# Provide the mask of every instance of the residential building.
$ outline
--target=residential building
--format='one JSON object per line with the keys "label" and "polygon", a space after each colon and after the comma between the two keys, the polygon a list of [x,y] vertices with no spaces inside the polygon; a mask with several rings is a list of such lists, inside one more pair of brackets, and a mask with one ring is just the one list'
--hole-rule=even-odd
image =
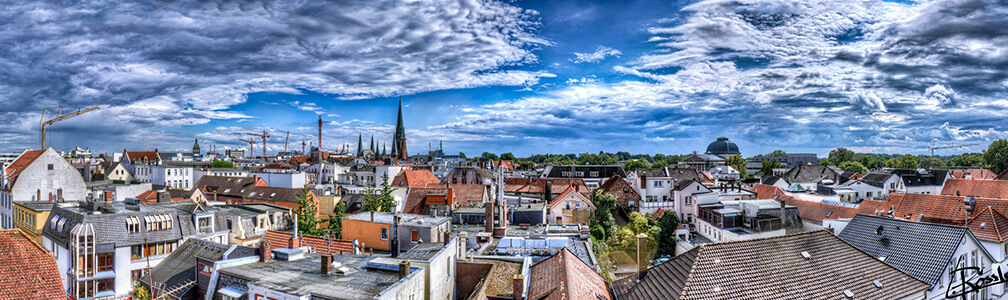
{"label": "residential building", "polygon": [[43,242],[42,235],[42,230],[55,203],[50,202],[32,201],[16,201],[13,205],[13,221],[14,225],[35,242],[41,245]]}
{"label": "residential building", "polygon": [[789,187],[794,184],[800,185],[804,190],[811,191],[816,191],[819,184],[830,186],[841,181],[843,170],[833,166],[817,165],[800,165],[790,169],[780,176]]}
{"label": "residential building", "polygon": [[439,299],[456,299],[456,282],[458,278],[458,274],[456,265],[459,254],[463,252],[457,238],[453,238],[439,243],[432,243],[418,244],[398,257],[392,259],[400,259],[409,261],[411,267],[419,267],[425,278],[426,284],[424,289],[423,298],[428,300]]}
{"label": "residential building", "polygon": [[548,209],[547,219],[550,224],[589,224],[596,209],[595,205],[588,197],[581,193],[575,191],[573,187],[569,186],[560,196],[550,202]]}
{"label": "residential building", "polygon": [[450,217],[432,217],[424,215],[400,214],[395,214],[383,212],[363,212],[345,217],[342,222],[342,239],[347,240],[358,240],[362,248],[386,251],[392,251],[395,240],[399,251],[405,251],[417,244],[426,243],[443,243],[446,238],[445,234],[451,231]]}
{"label": "residential building", "polygon": [[979,180],[995,180],[999,175],[986,168],[962,167],[935,167],[936,170],[947,170],[949,178],[956,179]]}
{"label": "residential building", "polygon": [[882,188],[882,184],[872,184],[863,180],[849,180],[841,184],[832,186],[818,185],[818,193],[826,195],[833,194],[838,195],[841,202],[856,203],[870,199],[884,199],[888,195],[887,191]]}
{"label": "residential building", "polygon": [[18,229],[0,230],[0,299],[41,299],[56,300],[67,299],[67,295],[60,283],[60,273],[55,258],[38,244]]}
{"label": "residential building", "polygon": [[314,253],[338,255],[351,254],[358,255],[363,254],[362,249],[353,241],[341,240],[333,238],[329,239],[322,237],[300,235],[295,239],[292,233],[273,230],[269,230],[262,236],[260,241],[255,245],[261,247],[265,241],[275,248],[305,248]]}
{"label": "residential building", "polygon": [[[558,253],[531,266],[530,276],[527,280],[528,292],[522,291],[522,297],[516,295],[513,299],[538,299],[549,300],[582,299],[610,300],[615,299],[611,293],[605,281],[596,271],[568,249],[566,247]],[[523,279],[520,275],[513,278],[516,282]],[[516,283],[514,293],[517,294],[519,285]]]}
{"label": "residential building", "polygon": [[944,185],[945,179],[949,178],[947,170],[933,170],[929,171],[924,169],[911,170],[895,169],[890,172],[897,175],[902,178],[907,193],[930,194],[940,194]]}
{"label": "residential building", "polygon": [[452,169],[441,181],[452,184],[484,184],[495,181],[495,176],[490,172],[483,168],[467,166],[462,166]]}
{"label": "residential building", "polygon": [[271,230],[290,230],[293,226],[293,214],[290,208],[264,203],[244,203],[224,206],[220,208],[226,217],[227,228],[229,231],[228,240],[228,244],[236,244],[248,246],[256,246],[265,233]]}
{"label": "residential building", "polygon": [[990,254],[995,262],[1000,262],[1004,261],[1008,252],[1008,218],[990,206],[974,208],[974,212],[970,214],[970,218],[966,226],[974,234],[981,244]]}
{"label": "residential building", "polygon": [[[857,214],[839,234],[840,238],[875,258],[901,270],[927,283],[927,294],[925,299],[946,299],[946,292],[963,283],[964,277],[968,280],[975,275],[991,271],[994,259],[967,227],[959,226],[910,221],[892,217]],[[967,296],[971,299],[980,299],[999,298],[1003,296],[1004,284],[998,284],[981,289]],[[967,267],[974,267],[978,269],[959,270]],[[842,272],[835,272],[831,274],[845,274]]]}
{"label": "residential building", "polygon": [[438,185],[442,182],[428,170],[402,170],[401,173],[391,180],[390,185],[399,187],[422,188],[426,187],[429,185]]}
{"label": "residential building", "polygon": [[710,204],[700,205],[697,219],[695,221],[697,234],[713,242],[734,241],[779,236],[785,235],[783,220],[780,216],[782,207],[779,202],[771,199],[757,200],[725,201]]}
{"label": "residential building", "polygon": [[[772,156],[760,155],[754,156],[747,161],[746,167],[749,175],[756,174],[762,170],[762,161],[776,161],[788,169],[796,167],[800,165],[818,165],[818,158],[816,153],[787,153],[787,156]],[[761,174],[764,175],[774,175],[772,174]]]}
{"label": "residential building", "polygon": [[724,165],[716,166],[708,170],[713,180],[728,181],[733,181],[741,179],[741,173],[730,166]]}
{"label": "residential building", "polygon": [[261,178],[268,186],[273,187],[295,189],[302,189],[309,183],[305,172],[276,173],[266,172],[253,172],[252,175]]}
{"label": "residential building", "polygon": [[77,201],[84,200],[87,193],[86,186],[81,175],[77,170],[52,148],[44,150],[25,151],[13,162],[4,168],[0,175],[0,229],[6,229],[13,228],[13,201]]}
{"label": "residential building", "polygon": [[616,281],[613,285],[619,299],[633,300],[644,299],[892,299],[921,299],[930,286],[910,274],[887,264],[878,258],[854,247],[825,229],[783,236],[701,245],[660,264],[650,267],[638,277],[634,276]]}
{"label": "residential building", "polygon": [[[286,208],[293,209],[299,205],[298,199],[306,197],[318,206],[318,199],[313,190],[304,191],[300,188],[280,188],[267,186],[261,177],[255,175],[251,177],[233,177],[203,176],[195,186],[194,190],[198,190],[210,201],[221,201],[231,204],[254,203],[265,203]],[[316,211],[316,216],[322,216],[324,212]]]}
{"label": "residential building", "polygon": [[617,205],[624,208],[636,207],[641,200],[641,196],[624,178],[614,174],[599,187],[598,190],[605,194],[609,194],[615,196],[617,201]]}
{"label": "residential building", "polygon": [[191,190],[195,182],[195,170],[200,169],[196,165],[184,163],[173,163],[153,164],[133,164],[134,177],[139,181],[168,187],[176,189]]}
{"label": "residential building", "polygon": [[112,203],[83,202],[78,205],[55,205],[43,229],[43,247],[55,254],[64,288],[73,299],[93,299],[109,297],[127,297],[144,269],[157,265],[183,241],[188,238],[197,238],[227,243],[227,232],[223,215],[216,211],[207,210],[196,203],[178,203],[151,205]]}
{"label": "residential building", "polygon": [[[677,206],[675,195],[673,193],[679,185],[679,191],[699,188],[702,193],[706,188],[700,188],[692,183],[701,183],[702,181],[696,170],[689,168],[667,167],[660,168],[640,169],[635,171],[634,181],[631,184],[641,196],[642,200],[637,210],[643,213],[653,213],[659,209],[681,211],[683,206]],[[709,189],[705,190],[709,193]]]}
{"label": "residential building", "polygon": [[906,190],[902,178],[896,174],[873,172],[866,174],[859,180],[881,189],[884,195],[888,195],[893,192],[905,192]]}
{"label": "residential building", "polygon": [[615,175],[625,179],[628,176],[621,166],[617,165],[547,165],[542,172],[542,177],[547,178],[581,178],[590,189],[596,189],[605,181]]}
{"label": "residential building", "polygon": [[[543,199],[547,202],[550,202],[566,190],[568,186],[573,186],[576,191],[590,196],[590,190],[584,182],[584,180],[579,178],[538,178],[526,177],[524,178],[504,178],[505,183],[504,190],[505,195],[515,196],[527,198],[532,198]],[[548,196],[546,191],[549,191]],[[496,197],[492,194],[491,197]]]}
{"label": "residential building", "polygon": [[966,204],[967,198],[963,197],[936,195],[901,193],[894,193],[889,196],[879,209],[884,210],[874,215],[887,215],[896,218],[914,221],[957,225],[961,225],[965,224],[967,214],[969,211]]}

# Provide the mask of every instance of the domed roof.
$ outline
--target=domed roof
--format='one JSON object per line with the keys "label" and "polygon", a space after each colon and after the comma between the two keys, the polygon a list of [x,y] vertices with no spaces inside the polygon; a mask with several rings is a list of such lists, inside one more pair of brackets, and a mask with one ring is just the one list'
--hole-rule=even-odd
{"label": "domed roof", "polygon": [[740,152],[737,145],[726,137],[718,137],[717,140],[709,144],[706,151],[706,154],[723,155],[731,155],[740,154]]}

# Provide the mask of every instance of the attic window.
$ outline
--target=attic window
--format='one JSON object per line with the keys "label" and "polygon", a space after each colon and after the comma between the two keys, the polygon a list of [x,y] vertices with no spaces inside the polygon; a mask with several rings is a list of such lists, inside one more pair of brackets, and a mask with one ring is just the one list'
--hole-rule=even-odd
{"label": "attic window", "polygon": [[873,283],[877,288],[882,288],[883,286],[881,282],[877,280],[874,280]]}
{"label": "attic window", "polygon": [[832,211],[828,212],[828,213],[826,217],[830,217],[832,213]]}
{"label": "attic window", "polygon": [[54,169],[54,165],[53,164],[49,164],[47,165],[48,169],[48,170],[52,170]]}
{"label": "attic window", "polygon": [[980,225],[980,228],[985,228],[986,223],[984,222],[983,221]]}
{"label": "attic window", "polygon": [[801,253],[800,251],[801,256],[806,259],[808,259],[812,256],[811,255],[810,253],[806,251],[802,251]]}
{"label": "attic window", "polygon": [[273,197],[277,194],[275,193],[273,193],[269,196],[272,197]]}
{"label": "attic window", "polygon": [[248,193],[250,194],[247,196],[252,197],[255,195],[255,192],[250,192],[252,193]]}

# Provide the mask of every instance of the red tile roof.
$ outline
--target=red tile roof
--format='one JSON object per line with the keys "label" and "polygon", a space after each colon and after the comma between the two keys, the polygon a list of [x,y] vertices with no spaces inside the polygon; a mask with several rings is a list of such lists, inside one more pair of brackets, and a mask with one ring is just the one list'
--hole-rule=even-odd
{"label": "red tile roof", "polygon": [[0,299],[68,299],[63,289],[60,275],[55,258],[39,245],[33,241],[18,229],[0,230]]}
{"label": "red tile roof", "polygon": [[427,185],[432,184],[436,185],[442,182],[428,170],[404,170],[391,181],[391,185],[394,186],[420,188],[426,187]]}
{"label": "red tile roof", "polygon": [[5,169],[9,178],[13,178],[17,176],[45,151],[43,150],[35,150],[31,151],[27,151],[21,155],[12,163]]}
{"label": "red tile roof", "polygon": [[594,204],[589,198],[589,197],[579,192],[575,192],[573,187],[568,186],[566,190],[562,194],[556,198],[550,203],[550,208],[560,203],[561,199],[562,200],[569,196],[579,198],[582,200],[592,206],[593,210],[595,208]]}
{"label": "red tile roof", "polygon": [[157,150],[153,151],[135,152],[126,151],[126,156],[131,162],[144,161],[148,161],[153,162],[159,159],[158,151]]}
{"label": "red tile roof", "polygon": [[561,299],[596,299],[600,296],[606,299],[613,299],[603,278],[573,253],[565,248],[559,253],[532,266],[529,281],[528,299],[556,300]]}
{"label": "red tile roof", "polygon": [[969,175],[969,179],[978,180],[994,180],[998,175],[994,173],[990,170],[985,168],[972,168],[970,169],[957,169],[949,170],[949,174],[951,175],[951,178],[958,179],[967,179],[967,175]]}
{"label": "red tile roof", "polygon": [[562,193],[571,184],[575,185],[578,192],[590,192],[582,179],[578,178],[505,178],[505,192],[534,193],[543,193],[547,181],[552,182],[551,191],[554,194]]}
{"label": "red tile roof", "polygon": [[456,203],[456,207],[468,207],[481,206],[484,198],[486,185],[478,184],[455,184],[450,186],[453,191],[454,197],[454,202]]}
{"label": "red tile roof", "polygon": [[[320,237],[301,235],[301,246],[311,246],[314,252],[324,254],[354,254],[354,249],[351,241],[336,240],[328,241],[324,238]],[[270,241],[270,247],[275,249],[278,248],[287,248],[292,235],[291,233],[282,232],[270,230],[265,233],[261,240],[266,240]]]}
{"label": "red tile roof", "polygon": [[828,219],[834,220],[841,218],[852,218],[859,213],[877,215],[885,203],[881,201],[866,200],[859,204],[858,208],[833,205],[809,201],[799,200],[787,195],[783,195],[777,199],[783,201],[788,205],[797,207],[800,217],[806,219],[813,220],[821,222]]}
{"label": "red tile roof", "polygon": [[1008,170],[1005,170],[994,179],[998,180],[1008,180]]}
{"label": "red tile roof", "polygon": [[[404,203],[402,212],[408,214],[416,214],[423,215],[427,214],[427,194],[448,194],[447,197],[451,198],[453,195],[450,194],[448,189],[441,187],[435,188],[410,188],[406,201]],[[454,202],[454,199],[449,199],[453,202]]]}
{"label": "red tile roof", "polygon": [[623,178],[616,174],[615,174],[604,182],[598,189],[604,193],[616,196],[618,204],[624,207],[628,207],[630,201],[634,201],[636,203],[640,201],[641,197]]}
{"label": "red tile roof", "polygon": [[771,185],[757,184],[755,190],[757,194],[757,199],[772,199],[778,195],[783,195],[784,193],[780,188]]}
{"label": "red tile roof", "polygon": [[946,195],[973,196],[987,198],[995,198],[1008,199],[1008,181],[996,180],[979,180],[957,179],[948,179],[945,183],[941,194]]}
{"label": "red tile roof", "polygon": [[893,209],[892,217],[914,221],[921,221],[946,224],[963,225],[966,217],[966,207],[962,197],[907,193],[891,193],[880,209]]}
{"label": "red tile roof", "polygon": [[1008,239],[1008,219],[990,206],[980,208],[978,206],[971,218],[966,225],[977,238],[984,240],[1002,242]]}
{"label": "red tile roof", "polygon": [[1008,215],[1008,200],[1004,199],[980,198],[976,198],[974,213],[970,215],[970,218],[974,217],[974,214],[978,214],[982,208],[990,207],[998,212],[1003,215]]}

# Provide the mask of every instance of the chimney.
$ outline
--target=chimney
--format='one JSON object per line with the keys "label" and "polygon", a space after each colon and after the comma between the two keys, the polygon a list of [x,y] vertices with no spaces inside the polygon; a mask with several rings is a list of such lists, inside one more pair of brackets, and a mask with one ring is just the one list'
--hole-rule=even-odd
{"label": "chimney", "polygon": [[450,233],[447,231],[443,233],[442,242],[443,242],[443,246],[446,247],[449,242],[450,238]]}
{"label": "chimney", "polygon": [[320,272],[324,275],[330,274],[332,270],[332,266],[333,258],[331,254],[322,254],[321,259]]}
{"label": "chimney", "polygon": [[253,175],[253,185],[256,185],[258,181],[258,176],[254,174]]}
{"label": "chimney", "polygon": [[550,180],[545,180],[545,186],[544,195],[545,193],[544,199],[547,204],[551,202],[552,198],[552,181]]}
{"label": "chimney", "polygon": [[780,215],[782,228],[784,226],[786,226],[786,205],[784,201],[780,201],[779,199],[775,199],[778,200],[780,203]]}
{"label": "chimney", "polygon": [[288,247],[286,248],[300,248],[300,241],[299,237],[295,234],[288,240]]}
{"label": "chimney", "polygon": [[491,234],[493,230],[494,214],[494,201],[484,202],[485,214],[485,231]]}
{"label": "chimney", "polygon": [[646,258],[646,250],[647,245],[648,235],[644,233],[642,233],[637,236],[637,254],[638,272],[643,270],[647,268],[650,264],[650,260]]}
{"label": "chimney", "polygon": [[373,224],[374,220],[374,213],[375,213],[374,211],[370,211],[370,222],[372,222]]}
{"label": "chimney", "polygon": [[391,258],[397,258],[400,252],[398,230],[401,216],[397,215],[393,215],[393,221],[391,233],[389,238],[390,246]]}
{"label": "chimney", "polygon": [[524,295],[524,276],[521,274],[515,274],[513,277],[513,300],[524,300],[523,293]]}
{"label": "chimney", "polygon": [[269,240],[262,240],[259,246],[260,262],[267,262],[271,260],[272,256],[272,249]]}
{"label": "chimney", "polygon": [[406,260],[404,260],[399,263],[399,278],[402,279],[406,277],[410,274],[410,262]]}

